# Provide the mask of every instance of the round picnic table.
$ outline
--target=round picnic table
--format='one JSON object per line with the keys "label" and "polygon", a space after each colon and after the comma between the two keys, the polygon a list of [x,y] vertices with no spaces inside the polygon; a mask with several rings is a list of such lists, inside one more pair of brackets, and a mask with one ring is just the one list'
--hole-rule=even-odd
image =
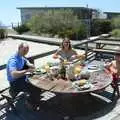
{"label": "round picnic table", "polygon": [[73,82],[69,80],[67,80],[67,81],[60,78],[55,78],[51,80],[48,76],[47,74],[39,75],[33,75],[28,78],[28,79],[30,83],[31,84],[37,88],[42,89],[46,91],[50,91],[56,93],[67,94],[74,93],[88,93],[92,92],[99,91],[105,88],[109,85],[111,84],[112,80],[112,76],[106,72],[104,71],[106,70],[103,70],[99,71],[91,72],[90,75],[89,80],[88,78],[90,85],[91,83],[91,87],[90,87],[86,89],[80,89],[73,87],[73,84],[74,80]]}

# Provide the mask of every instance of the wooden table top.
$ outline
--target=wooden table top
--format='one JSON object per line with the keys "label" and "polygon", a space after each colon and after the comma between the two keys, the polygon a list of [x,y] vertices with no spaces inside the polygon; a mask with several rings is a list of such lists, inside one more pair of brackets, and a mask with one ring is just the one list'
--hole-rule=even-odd
{"label": "wooden table top", "polygon": [[68,80],[67,81],[59,78],[60,79],[56,79],[56,78],[53,80],[52,80],[46,75],[34,75],[28,78],[29,82],[36,87],[41,89],[51,91],[57,93],[87,93],[101,90],[105,88],[109,85],[111,84],[112,80],[112,76],[104,71],[98,71],[96,72],[92,72],[90,75],[89,81],[92,85],[93,86],[87,89],[79,89],[79,90],[73,87],[73,82]]}

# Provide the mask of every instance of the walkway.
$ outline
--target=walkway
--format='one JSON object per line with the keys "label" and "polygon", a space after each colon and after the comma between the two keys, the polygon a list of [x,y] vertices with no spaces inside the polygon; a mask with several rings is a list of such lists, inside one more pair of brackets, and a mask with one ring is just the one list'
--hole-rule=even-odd
{"label": "walkway", "polygon": [[[49,44],[54,45],[60,45],[62,41],[62,39],[54,38],[49,38],[37,36],[23,35],[19,35],[9,34],[8,37],[12,37],[12,38],[24,40],[36,42]],[[75,46],[79,44],[80,42],[80,40],[73,40],[75,41],[72,40],[71,42],[73,46]],[[90,40],[96,39],[100,37],[101,36],[94,36],[96,37],[91,37]],[[110,35],[106,34],[103,34],[104,35],[101,35],[105,37]],[[81,41],[83,41],[83,42],[87,40],[87,39]]]}

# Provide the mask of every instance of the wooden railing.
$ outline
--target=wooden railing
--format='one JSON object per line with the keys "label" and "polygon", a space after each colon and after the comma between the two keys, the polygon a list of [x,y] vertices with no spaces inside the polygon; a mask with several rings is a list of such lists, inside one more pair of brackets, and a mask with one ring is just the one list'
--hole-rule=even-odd
{"label": "wooden railing", "polygon": [[[73,45],[74,48],[77,49],[81,49],[85,50],[85,59],[89,61],[91,61],[95,59],[95,52],[92,50],[94,49],[89,46],[89,43],[97,44],[94,42],[97,41],[102,38],[107,39],[105,38],[109,35],[103,37],[103,36],[98,37],[94,39],[82,40],[78,43]],[[10,35],[12,36],[8,36],[13,38],[16,39],[20,39],[24,40],[29,41],[40,43],[48,44],[53,45],[58,45],[59,47],[60,43],[61,42],[54,42],[50,41],[50,42],[42,40],[37,39],[39,38],[33,39],[35,38],[31,38],[25,37],[27,38],[17,35],[18,36]],[[45,56],[53,54],[56,50],[52,50],[54,51],[50,51],[45,53],[35,55],[28,58],[33,64],[34,62],[34,60],[40,58],[45,57]],[[5,69],[6,68],[6,64],[4,64],[0,66],[0,70]]]}
{"label": "wooden railing", "polygon": [[106,54],[106,58],[110,58],[108,57],[115,58],[113,57],[117,54],[120,54],[120,39],[115,39],[111,38],[113,39],[109,38],[111,39],[105,38],[101,38],[103,39],[97,39],[99,40],[95,41],[96,46],[97,47],[93,48],[93,52],[97,54],[95,56],[96,60],[98,58],[105,58],[105,54]]}

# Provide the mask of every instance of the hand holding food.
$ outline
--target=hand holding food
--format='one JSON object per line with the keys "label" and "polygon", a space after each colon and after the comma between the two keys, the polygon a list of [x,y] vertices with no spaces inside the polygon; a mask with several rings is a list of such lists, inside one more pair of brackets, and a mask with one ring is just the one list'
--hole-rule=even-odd
{"label": "hand holding food", "polygon": [[86,84],[87,82],[87,80],[85,79],[81,79],[78,84],[80,86],[82,86]]}
{"label": "hand holding food", "polygon": [[59,56],[54,54],[53,57],[54,59],[58,59],[59,57]]}
{"label": "hand holding food", "polygon": [[77,59],[77,55],[72,55],[71,58],[73,60]]}
{"label": "hand holding food", "polygon": [[78,54],[78,59],[82,60],[85,59],[85,54],[80,54],[79,56]]}

